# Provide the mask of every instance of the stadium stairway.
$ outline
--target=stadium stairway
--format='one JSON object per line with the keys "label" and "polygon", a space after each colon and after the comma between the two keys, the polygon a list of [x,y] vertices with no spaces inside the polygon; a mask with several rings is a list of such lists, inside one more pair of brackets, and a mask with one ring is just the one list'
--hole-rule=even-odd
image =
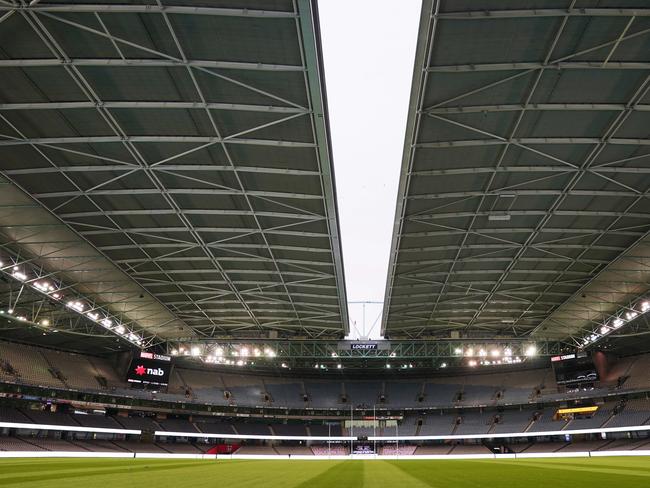
{"label": "stadium stairway", "polygon": [[66,389],[71,389],[70,385],[67,382],[61,374],[54,374],[58,369],[51,361],[43,351],[39,349],[35,350],[48,366],[50,374],[54,380],[58,380]]}
{"label": "stadium stairway", "polygon": [[92,449],[90,449],[81,443],[84,441],[79,441],[75,439],[69,439],[68,442],[83,451],[92,452]]}
{"label": "stadium stairway", "polygon": [[52,450],[47,448],[42,445],[36,444],[37,443],[31,441],[27,438],[21,436],[16,438],[18,439],[24,443],[31,444],[29,445],[34,446],[35,450],[48,450],[46,451]]}

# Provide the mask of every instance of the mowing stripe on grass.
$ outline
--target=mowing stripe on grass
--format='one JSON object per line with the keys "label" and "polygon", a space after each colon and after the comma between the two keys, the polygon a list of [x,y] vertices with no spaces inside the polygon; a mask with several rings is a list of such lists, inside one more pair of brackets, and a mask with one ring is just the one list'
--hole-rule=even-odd
{"label": "mowing stripe on grass", "polygon": [[408,470],[402,470],[393,463],[384,460],[380,461],[369,462],[365,465],[364,474],[364,488],[427,488],[440,485],[433,485],[429,482],[424,481],[412,476]]}
{"label": "mowing stripe on grass", "polygon": [[[364,461],[339,461],[320,474],[292,487],[293,488],[359,488],[364,486]],[[311,461],[307,461],[309,464],[314,463]],[[286,467],[291,469],[291,464]]]}
{"label": "mowing stripe on grass", "polygon": [[148,473],[159,471],[173,470],[182,469],[196,464],[185,463],[179,464],[141,465],[101,467],[88,468],[79,463],[76,468],[68,467],[67,469],[43,470],[39,469],[35,466],[29,471],[17,476],[5,476],[0,473],[0,486],[5,486],[45,480],[49,481],[97,476],[102,476],[126,474],[133,475],[139,472]]}
{"label": "mowing stripe on grass", "polygon": [[[645,463],[640,465],[632,465],[626,466],[619,463],[608,463],[603,459],[613,459],[611,458],[598,458],[598,460],[583,460],[583,462],[576,462],[572,460],[574,462],[562,462],[570,460],[557,460],[545,459],[543,464],[560,468],[564,466],[583,468],[591,466],[595,466],[599,469],[606,469],[625,470],[643,472],[650,474],[650,465],[645,459]],[[528,458],[524,462],[536,462],[536,460]]]}
{"label": "mowing stripe on grass", "polygon": [[554,470],[573,471],[595,473],[610,474],[616,476],[629,476],[650,477],[650,471],[633,469],[632,471],[629,467],[615,467],[608,468],[597,464],[581,465],[574,463],[570,464],[550,463],[542,461],[538,462],[524,461],[518,460],[516,461],[502,461],[501,464],[508,464]]}
{"label": "mowing stripe on grass", "polygon": [[394,465],[409,475],[437,488],[478,488],[500,486],[523,488],[553,487],[557,488],[593,486],[591,487],[644,488],[650,486],[645,474],[638,476],[630,475],[621,469],[621,474],[612,469],[599,469],[598,465],[585,466],[581,469],[573,468],[565,469],[561,466],[555,466],[542,460],[538,463],[515,461],[474,460],[452,461],[391,461]]}

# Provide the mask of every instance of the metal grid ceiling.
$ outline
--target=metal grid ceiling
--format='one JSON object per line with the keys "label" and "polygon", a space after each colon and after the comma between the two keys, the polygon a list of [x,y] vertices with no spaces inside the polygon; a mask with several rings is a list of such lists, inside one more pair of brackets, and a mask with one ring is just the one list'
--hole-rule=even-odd
{"label": "metal grid ceiling", "polygon": [[[643,240],[650,229],[648,190],[650,186],[650,11],[647,1],[479,1],[425,1],[421,20],[383,318],[383,331],[392,337],[449,336],[455,332],[465,337],[528,336],[567,337],[593,325],[602,315],[626,304],[632,294],[648,291],[646,252],[633,271],[629,268],[635,245]],[[604,274],[611,262],[627,255],[629,273]],[[599,280],[597,296],[583,292],[594,288],[593,280]]]}
{"label": "metal grid ceiling", "polygon": [[[0,2],[0,169],[6,178],[30,195],[118,267],[197,336],[210,337],[217,335],[261,336],[276,330],[281,336],[338,337],[348,330],[345,292],[315,3],[306,0],[263,2],[176,1],[114,2]],[[79,280],[93,282],[93,266]],[[45,260],[42,264],[56,273],[58,263]],[[4,223],[14,229],[25,221]]]}

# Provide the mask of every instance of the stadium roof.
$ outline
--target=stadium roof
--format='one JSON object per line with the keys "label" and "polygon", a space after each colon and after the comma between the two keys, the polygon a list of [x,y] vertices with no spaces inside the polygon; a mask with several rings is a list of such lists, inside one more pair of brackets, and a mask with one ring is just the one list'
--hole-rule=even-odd
{"label": "stadium roof", "polygon": [[444,1],[425,0],[423,4],[383,316],[383,332],[392,337],[451,337],[516,337],[561,338],[579,335],[648,291],[650,216],[648,194],[650,183],[650,10],[646,1]]}
{"label": "stadium roof", "polygon": [[[158,338],[231,336],[264,337],[274,330],[280,336],[341,337],[349,330],[316,3],[311,1],[223,1],[153,0],[128,2],[31,2],[29,7],[0,1],[0,169],[3,176],[1,196],[3,263],[28,263],[33,271],[26,283],[47,277],[88,298],[90,309],[103,306],[135,328]],[[22,284],[3,287],[5,303],[15,301]],[[33,317],[36,302],[24,304]]]}

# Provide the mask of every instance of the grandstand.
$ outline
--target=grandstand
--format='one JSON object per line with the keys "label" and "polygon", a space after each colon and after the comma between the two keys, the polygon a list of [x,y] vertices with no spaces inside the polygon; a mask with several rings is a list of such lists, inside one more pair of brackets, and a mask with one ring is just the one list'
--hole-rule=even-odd
{"label": "grandstand", "polygon": [[[648,475],[642,459],[617,470],[599,457],[650,456],[650,149],[650,6],[630,0],[530,2],[423,0],[406,119],[397,136],[403,148],[382,301],[349,300],[335,177],[333,119],[330,115],[318,1],[82,0],[0,1],[0,468],[0,485],[67,484],[77,476],[96,476],[91,485],[124,486],[123,474],[149,470],[156,485],[161,473],[185,473],[195,461],[249,459],[247,463],[204,463],[208,478],[237,487],[239,474],[245,486],[376,486],[379,473],[341,460],[420,459],[423,463],[377,463],[396,484],[431,483],[432,459],[481,460],[440,480],[440,487],[514,485],[510,469],[524,458],[541,458],[526,467],[566,470],[567,487],[630,478],[631,487]],[[97,458],[98,474],[69,470],[59,457]],[[365,305],[381,305],[375,329],[365,330]],[[5,462],[5,458],[56,458],[36,474],[37,462]],[[258,460],[293,460],[276,472]],[[346,134],[356,144],[381,144],[358,133]],[[359,328],[350,305],[364,306],[363,326]],[[545,458],[583,458],[570,464],[541,462]],[[190,474],[179,486],[199,486]]]}

